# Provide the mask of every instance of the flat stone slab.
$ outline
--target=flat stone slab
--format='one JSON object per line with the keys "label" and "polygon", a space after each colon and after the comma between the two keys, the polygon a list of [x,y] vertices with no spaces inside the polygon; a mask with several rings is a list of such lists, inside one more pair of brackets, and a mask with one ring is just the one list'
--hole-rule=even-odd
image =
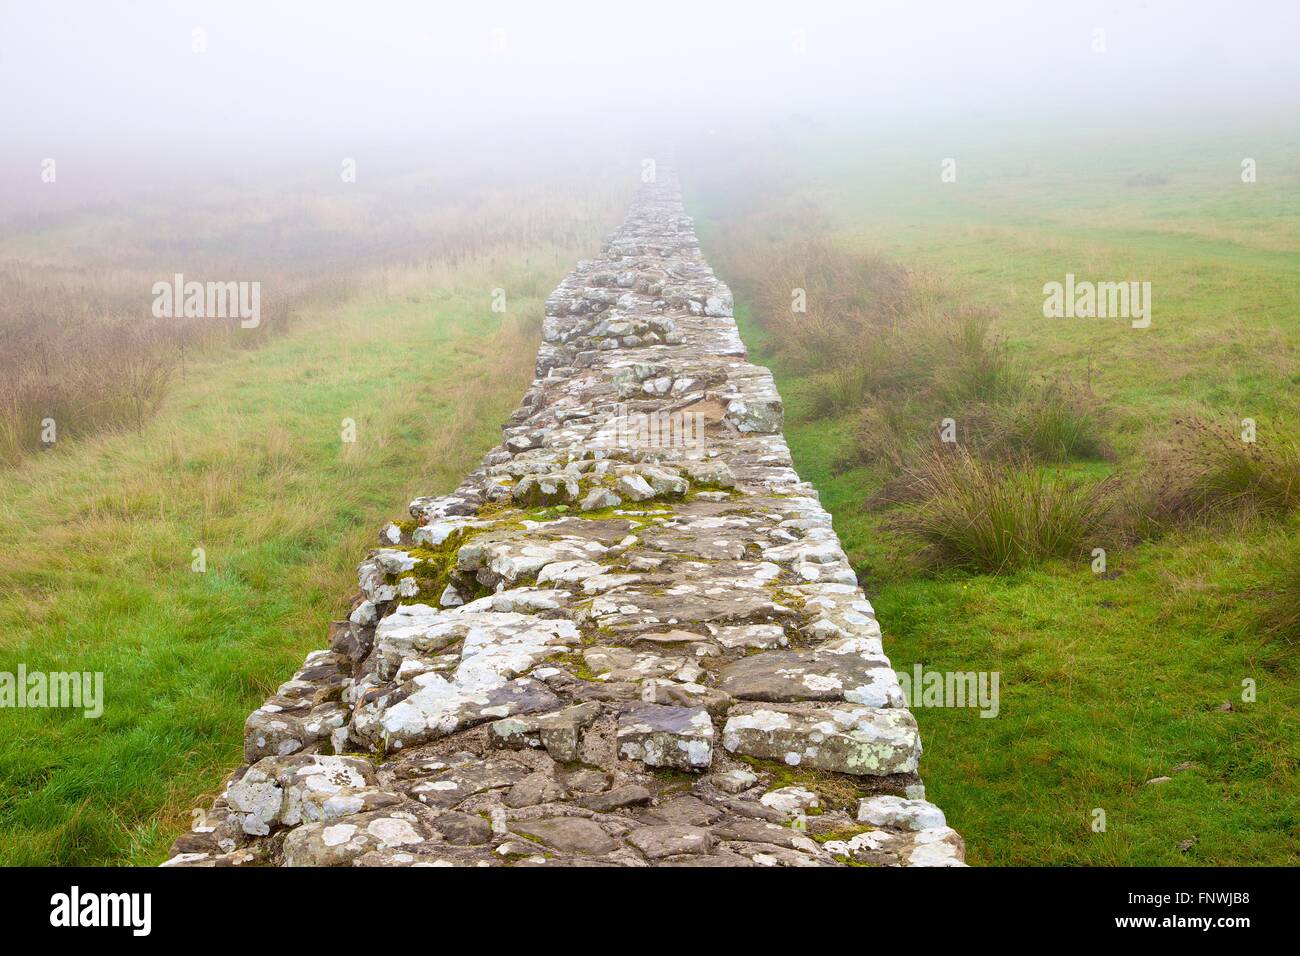
{"label": "flat stone slab", "polygon": [[447,736],[488,720],[514,715],[551,711],[560,707],[561,701],[549,688],[535,680],[523,678],[487,687],[462,686],[446,680],[436,673],[428,673],[409,682],[418,686],[414,692],[389,707],[380,702],[371,708],[358,708],[353,718],[352,735],[359,739],[389,749],[398,749]]}
{"label": "flat stone slab", "polygon": [[293,829],[284,840],[284,862],[286,866],[335,866],[348,865],[368,852],[412,848],[432,841],[441,843],[442,837],[431,826],[427,817],[413,810],[394,809],[357,814],[346,819],[328,823],[308,823]]}
{"label": "flat stone slab", "polygon": [[613,588],[592,601],[592,614],[596,623],[616,634],[637,633],[651,629],[681,626],[694,631],[711,622],[721,626],[742,623],[778,623],[796,618],[795,610],[778,603],[773,592],[780,570],[777,565],[761,562],[724,562],[710,563],[678,562],[664,575],[646,576],[643,581]]}
{"label": "flat stone slab", "polygon": [[727,560],[738,561],[745,558],[747,537],[741,537],[735,530],[724,527],[698,528],[689,526],[678,528],[664,528],[651,531],[644,536],[645,543],[648,547],[664,552],[714,560]]}
{"label": "flat stone slab", "polygon": [[656,859],[687,854],[707,854],[712,850],[714,842],[711,832],[702,827],[674,825],[645,826],[634,830],[628,837],[629,842],[650,859]]}
{"label": "flat stone slab", "polygon": [[409,794],[421,803],[433,808],[444,810],[454,808],[470,797],[487,790],[511,787],[529,775],[529,771],[526,767],[511,760],[485,760],[461,767],[449,769],[411,786]]}
{"label": "flat stone slab", "polygon": [[375,636],[375,650],[379,657],[380,675],[387,679],[395,675],[403,662],[412,657],[425,659],[459,645],[462,661],[457,678],[464,682],[481,682],[488,672],[495,678],[506,679],[520,675],[547,656],[577,644],[580,638],[578,630],[571,621],[539,618],[531,614],[477,610],[468,605],[458,610],[440,610],[421,604],[400,606],[377,626]]}
{"label": "flat stone slab", "polygon": [[586,666],[602,680],[617,681],[638,681],[646,679],[670,677],[691,662],[687,658],[678,656],[665,656],[646,651],[639,651],[618,647],[589,647],[582,652]]}
{"label": "flat stone slab", "polygon": [[693,771],[708,769],[712,761],[714,730],[711,718],[705,709],[649,704],[641,704],[620,715],[616,738],[619,757],[640,761],[648,766]]}
{"label": "flat stone slab", "polygon": [[587,855],[603,855],[616,849],[620,844],[594,821],[580,817],[560,817],[556,818],[522,821],[515,827],[523,835],[535,839],[556,850]]}
{"label": "flat stone slab", "polygon": [[778,624],[749,624],[724,626],[717,628],[714,637],[723,647],[734,649],[756,649],[765,650],[786,646],[788,641],[784,628]]}
{"label": "flat stone slab", "polygon": [[848,704],[777,704],[747,703],[732,707],[723,731],[723,745],[732,752],[783,763],[860,776],[878,776],[915,772],[922,748],[916,723],[909,711],[899,708],[873,708]]}
{"label": "flat stone slab", "polygon": [[843,654],[801,650],[797,651],[773,651],[744,658],[723,667],[720,673],[719,689],[739,699],[774,702],[809,700],[840,700],[879,708],[904,706],[904,699],[894,671],[887,659],[851,653]]}

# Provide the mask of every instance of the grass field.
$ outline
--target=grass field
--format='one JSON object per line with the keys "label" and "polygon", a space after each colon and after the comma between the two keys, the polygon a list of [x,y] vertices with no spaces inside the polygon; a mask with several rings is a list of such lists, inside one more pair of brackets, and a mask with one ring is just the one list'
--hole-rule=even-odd
{"label": "grass field", "polygon": [[[1109,573],[1096,575],[1086,560],[1052,560],[1007,574],[975,574],[915,567],[912,547],[864,504],[888,476],[883,469],[853,459],[858,413],[817,414],[820,381],[811,370],[783,359],[744,279],[748,260],[793,231],[829,239],[842,248],[879,252],[953,298],[990,307],[1012,354],[1031,369],[1087,379],[1111,410],[1116,461],[1069,464],[1066,474],[1140,476],[1148,455],[1168,439],[1175,418],[1192,412],[1229,425],[1254,417],[1262,440],[1294,441],[1300,421],[1300,175],[1295,136],[1184,131],[1069,133],[991,147],[975,135],[910,147],[809,136],[783,139],[784,150],[751,141],[724,168],[725,148],[715,147],[711,170],[690,195],[705,249],[736,290],[745,340],[775,370],[788,410],[786,433],[799,471],[815,483],[880,618],[895,668],[1001,672],[1001,712],[984,720],[972,710],[919,709],[928,792],[966,838],[971,863],[1077,865],[1294,864],[1300,861],[1300,684],[1296,646],[1262,632],[1259,612],[1296,555],[1297,517],[1229,518],[1172,532],[1133,548],[1107,540]],[[1153,324],[1139,331],[1122,320],[1044,318],[1042,285],[1068,273],[1097,280],[1146,280],[1153,285]],[[1240,161],[1249,155],[1258,162],[1259,182],[1242,184]],[[940,158],[957,156],[957,183],[940,182]],[[1257,700],[1242,701],[1245,679],[1256,682]],[[1093,831],[1097,808],[1105,811],[1105,832]],[[774,169],[751,160],[782,153]]]}
{"label": "grass field", "polygon": [[[686,152],[679,161],[706,255],[736,290],[741,328],[757,359],[773,366],[788,407],[787,436],[801,474],[816,484],[882,623],[896,668],[1001,672],[1000,715],[984,720],[973,710],[919,708],[928,793],[966,838],[972,864],[1300,864],[1300,648],[1262,630],[1261,613],[1297,560],[1298,517],[1229,516],[1179,528],[1139,545],[1107,539],[1109,573],[1095,575],[1086,560],[1052,559],[995,575],[918,565],[914,543],[866,504],[890,472],[854,454],[862,427],[858,408],[823,411],[824,379],[782,353],[746,267],[793,237],[826,239],[840,248],[878,252],[945,299],[989,307],[1012,357],[1034,372],[1067,371],[1104,399],[1113,460],[1066,462],[1066,476],[1137,480],[1180,416],[1195,414],[1229,425],[1253,417],[1264,441],[1295,439],[1300,418],[1300,135],[1123,130],[1003,139],[995,148],[979,135],[845,140],[821,129]],[[198,802],[240,761],[242,720],[324,637],[355,585],[354,567],[383,520],[396,516],[413,495],[450,489],[492,443],[530,376],[542,298],[618,213],[599,196],[558,236],[559,192],[539,211],[518,210],[526,242],[512,241],[511,200],[500,198],[487,229],[474,202],[429,225],[392,195],[373,208],[398,217],[401,254],[436,239],[443,266],[385,268],[386,247],[365,215],[326,204],[295,243],[284,274],[297,276],[323,234],[366,235],[365,280],[322,302],[305,296],[292,321],[250,350],[216,349],[177,368],[155,413],[136,428],[90,428],[46,452],[24,449],[0,479],[0,669],[104,671],[105,715],[92,721],[59,710],[6,710],[0,750],[0,863],[157,863]],[[1071,272],[1082,278],[1152,282],[1153,324],[1143,331],[1116,320],[1042,318],[1042,286]],[[70,240],[116,283],[118,266],[85,222],[73,218],[53,232],[7,238],[0,251],[43,273]],[[145,276],[157,268],[146,243],[122,269]],[[506,317],[489,312],[491,288],[509,291]],[[1259,183],[1239,181],[1243,156],[1257,159]],[[940,183],[940,158],[957,158],[957,182]],[[343,418],[356,420],[356,443],[340,440]],[[1245,679],[1258,687],[1255,701],[1241,699]],[[483,245],[455,262],[468,237]],[[201,546],[207,571],[190,570]]]}
{"label": "grass field", "polygon": [[[326,622],[343,614],[355,584],[355,566],[384,520],[400,515],[412,496],[451,489],[492,444],[530,378],[542,300],[569,265],[573,252],[539,247],[453,269],[402,272],[390,286],[300,319],[292,331],[255,350],[193,363],[144,430],[103,434],[38,456],[0,474],[0,580],[0,669],[104,671],[106,707],[98,720],[59,710],[6,710],[0,747],[0,862],[10,864],[157,864],[202,794],[210,794],[242,757],[242,723],[248,712],[294,671],[307,651],[326,644]],[[506,316],[489,311],[491,288],[510,289]],[[356,421],[356,443],[340,440],[345,417]],[[191,571],[196,547],[206,550],[206,573]]]}

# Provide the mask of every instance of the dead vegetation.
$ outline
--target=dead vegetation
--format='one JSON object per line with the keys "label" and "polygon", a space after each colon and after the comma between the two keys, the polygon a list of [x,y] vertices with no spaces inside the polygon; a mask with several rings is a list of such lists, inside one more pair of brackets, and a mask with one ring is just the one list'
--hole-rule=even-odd
{"label": "dead vegetation", "polygon": [[928,453],[905,473],[912,506],[898,511],[888,521],[893,528],[916,536],[925,543],[931,564],[990,573],[1010,571],[1051,558],[1071,558],[1086,552],[1092,537],[1099,534],[1111,516],[1114,501],[1112,481],[1083,482],[1036,467],[1027,460],[980,458],[961,448],[950,451]]}
{"label": "dead vegetation", "polygon": [[[1257,515],[1281,515],[1300,508],[1300,452],[1294,444],[1245,441],[1231,429],[1193,416],[1175,423],[1175,439],[1157,452],[1121,462],[1109,438],[1114,416],[1089,383],[1062,373],[1032,375],[995,330],[995,314],[962,304],[939,277],[910,273],[877,255],[844,247],[806,233],[791,241],[760,237],[727,261],[727,271],[769,336],[771,348],[806,382],[803,411],[812,420],[852,415],[857,422],[853,452],[838,462],[839,468],[869,466],[882,482],[865,506],[887,512],[884,523],[921,543],[921,555],[929,565],[997,573],[1055,557],[1085,554],[1094,539],[1130,543],[1157,538],[1174,528]],[[1088,462],[1112,464],[1110,477],[1083,476],[1075,465]]]}
{"label": "dead vegetation", "polygon": [[271,292],[263,296],[260,327],[241,330],[237,319],[155,318],[150,291],[159,274],[138,270],[91,268],[77,270],[10,261],[0,264],[0,462],[10,462],[35,449],[107,428],[138,427],[156,410],[174,379],[185,374],[187,362],[221,348],[251,348],[288,326],[299,303],[310,293],[307,284],[287,276],[270,281]]}
{"label": "dead vegetation", "polygon": [[[254,194],[227,186],[207,191],[199,201],[189,193],[51,214],[43,218],[12,219],[0,247],[0,465],[50,446],[50,421],[59,443],[109,429],[138,427],[156,411],[174,381],[186,375],[195,362],[228,350],[254,348],[289,329],[301,315],[368,290],[400,290],[467,263],[484,263],[521,249],[557,248],[556,257],[588,251],[621,198],[605,183],[503,186],[489,181],[432,181],[426,177],[405,177],[341,194],[336,184],[297,185]],[[153,312],[155,282],[171,282],[176,272],[199,282],[260,282],[260,324],[241,328],[239,318],[156,318]],[[511,296],[532,295],[535,290],[509,289]]]}
{"label": "dead vegetation", "polygon": [[1295,441],[1258,439],[1233,430],[1222,424],[1190,416],[1174,422],[1175,438],[1160,460],[1160,480],[1151,498],[1151,512],[1169,523],[1200,520],[1216,514],[1240,512],[1263,515],[1282,515],[1300,507],[1300,448]]}

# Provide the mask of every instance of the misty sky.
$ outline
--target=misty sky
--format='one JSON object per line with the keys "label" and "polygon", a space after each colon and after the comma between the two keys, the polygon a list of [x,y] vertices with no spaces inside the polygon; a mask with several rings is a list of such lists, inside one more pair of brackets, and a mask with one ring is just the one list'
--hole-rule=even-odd
{"label": "misty sky", "polygon": [[[489,135],[542,127],[554,133],[615,130],[666,118],[694,123],[798,113],[831,117],[845,122],[1042,115],[1066,118],[1074,111],[1180,110],[1235,115],[1300,102],[1300,58],[1295,51],[1300,5],[1292,0],[1212,2],[926,2],[922,0],[847,3],[571,2],[437,2],[221,0],[217,2],[126,2],[4,0],[0,20],[0,126],[4,148],[43,152],[70,145],[161,154],[217,151],[231,160],[322,149],[346,152],[360,143],[444,142],[469,129]],[[1105,30],[1105,53],[1092,52],[1096,28]]]}

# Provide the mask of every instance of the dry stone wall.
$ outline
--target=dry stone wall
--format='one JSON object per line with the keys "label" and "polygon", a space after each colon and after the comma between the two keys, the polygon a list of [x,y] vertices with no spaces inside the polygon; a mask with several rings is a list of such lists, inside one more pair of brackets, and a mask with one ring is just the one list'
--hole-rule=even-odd
{"label": "dry stone wall", "polygon": [[349,619],[332,624],[329,642],[246,721],[245,760],[211,807],[175,845],[169,865],[706,865],[710,866],[961,865],[964,844],[925,796],[917,771],[921,741],[881,642],[881,632],[812,487],[797,476],[781,433],[783,408],[769,370],[749,364],[732,317],[732,295],[704,261],[673,176],[661,168],[659,182],[646,185],[597,259],[580,263],[548,299],[535,379],[504,429],[504,440],[452,494],[412,501],[409,519],[389,524],[359,570],[359,592]]}

